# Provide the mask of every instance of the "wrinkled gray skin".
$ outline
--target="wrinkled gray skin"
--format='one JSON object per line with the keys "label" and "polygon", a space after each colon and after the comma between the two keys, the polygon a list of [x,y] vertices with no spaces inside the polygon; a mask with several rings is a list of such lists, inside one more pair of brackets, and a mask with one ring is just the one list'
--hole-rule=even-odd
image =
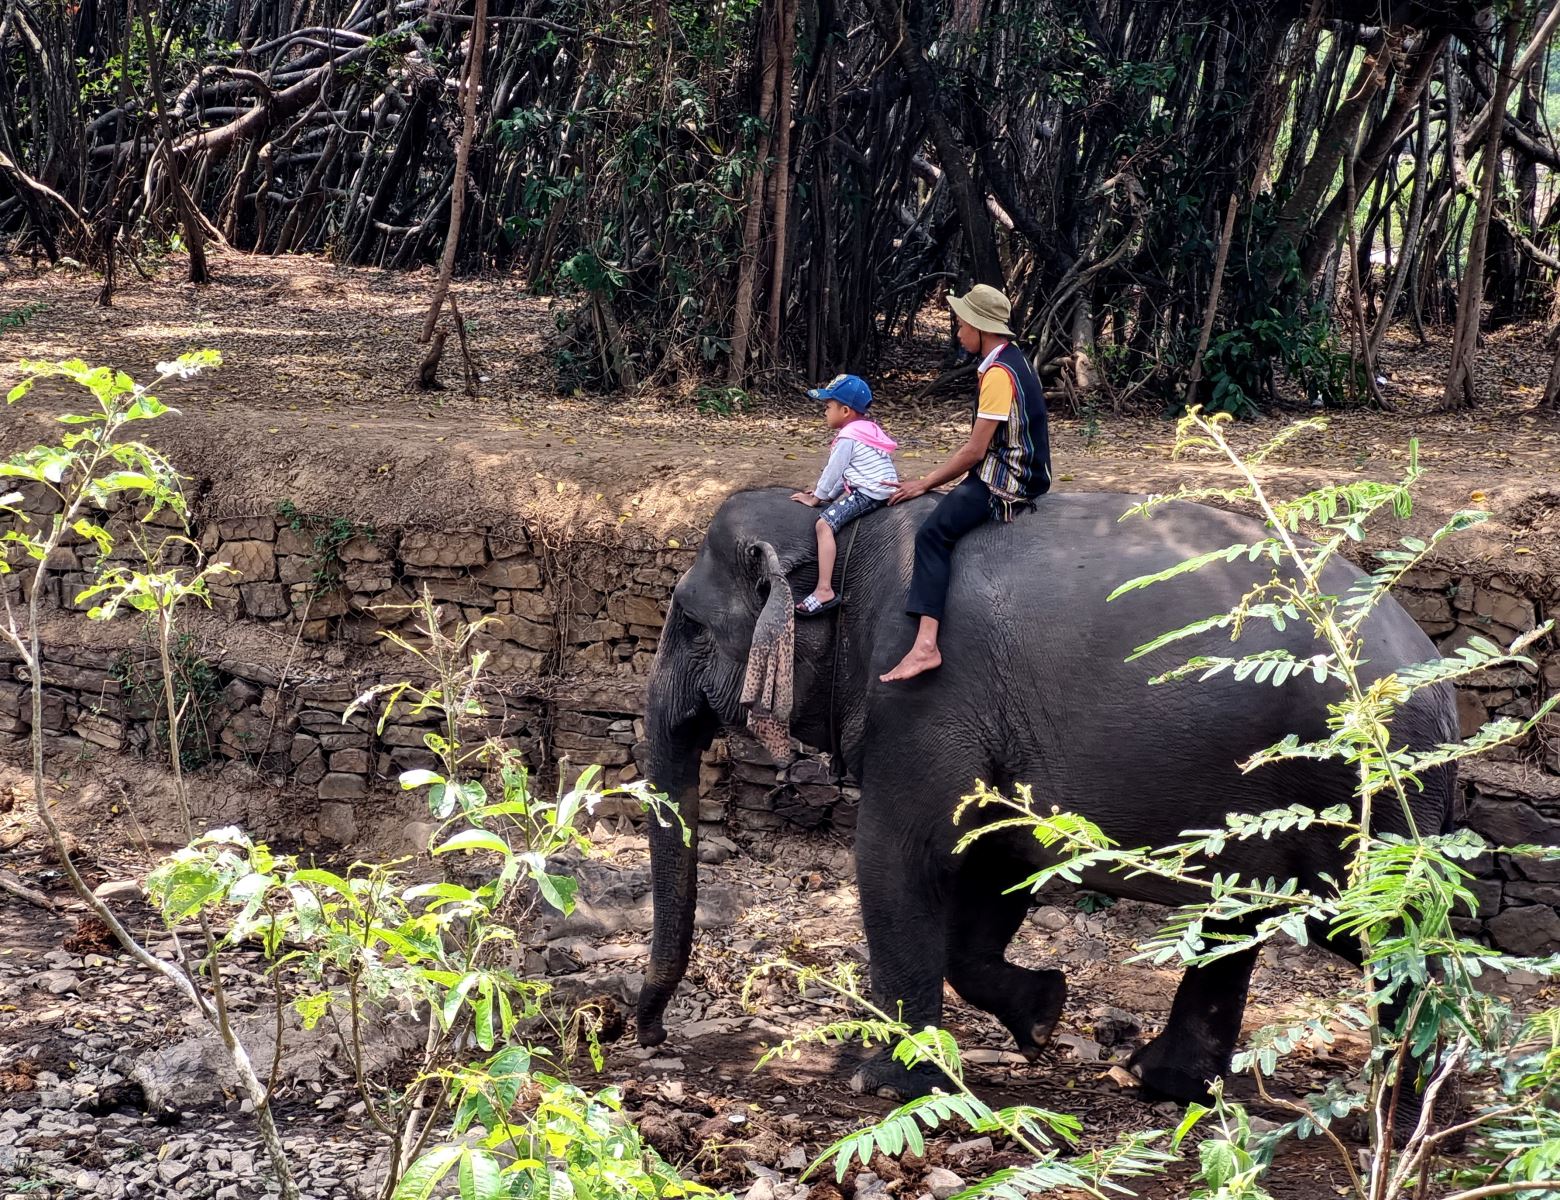
{"label": "wrinkled gray skin", "polygon": [[[1062,973],[1012,966],[1004,953],[1030,906],[1028,894],[1001,894],[1041,864],[1040,847],[1023,831],[990,836],[956,857],[952,811],[978,778],[1004,789],[1025,781],[1040,804],[1082,813],[1122,845],[1163,845],[1187,829],[1220,825],[1228,812],[1255,812],[1300,803],[1319,808],[1351,799],[1352,776],[1336,764],[1284,764],[1241,775],[1235,762],[1289,734],[1320,736],[1327,689],[1308,681],[1277,687],[1219,677],[1150,688],[1149,677],[1197,653],[1231,653],[1226,635],[1202,636],[1129,664],[1129,653],[1152,636],[1226,610],[1269,570],[1241,559],[1105,602],[1116,585],[1201,552],[1263,537],[1258,522],[1205,507],[1180,503],[1118,525],[1135,496],[1054,493],[1010,526],[987,525],[959,544],[942,640],[942,669],[903,684],[877,681],[913,641],[914,622],[901,611],[919,525],[935,498],[882,509],[842,532],[843,613],[796,623],[794,735],[812,746],[838,747],[862,790],[855,847],[874,998],[915,1027],[940,1022],[943,980],[1004,1023],[1031,1058],[1049,1038],[1066,996]],[[770,653],[753,635],[765,604],[791,604],[814,586],[814,513],[775,489],[736,494],[723,505],[675,594],[653,669],[648,696],[649,778],[677,802],[688,827],[696,831],[699,753],[722,727],[742,727],[741,685],[749,656]],[[1195,1098],[1227,1067],[1239,1030],[1255,953],[1240,953],[1185,973],[1164,1032],[1138,1053],[1133,1065],[1148,1092],[1180,1100]],[[666,1038],[662,1014],[688,963],[696,897],[696,847],[683,845],[681,830],[651,827],[655,914],[652,960],[639,1001],[639,1039],[650,1046]],[[1323,833],[1232,843],[1218,869],[1310,883],[1345,870],[1339,848]],[[1369,672],[1435,658],[1435,649],[1403,609],[1388,600],[1367,626]],[[1396,737],[1419,749],[1456,738],[1458,732],[1450,688],[1424,690],[1397,718]],[[930,1084],[879,1054],[857,1072],[856,1087],[900,1096],[922,1092]],[[1452,817],[1454,776],[1435,772],[1414,802],[1418,829],[1440,831]],[[1170,884],[1107,876],[1085,882],[1117,896],[1174,905],[1197,897]],[[1301,657],[1319,650],[1299,624],[1278,635],[1263,623],[1240,642],[1241,653],[1282,644]],[[1341,593],[1359,574],[1340,561],[1324,581]],[[1378,812],[1378,829],[1403,828],[1402,813]],[[769,577],[765,542],[773,547],[785,578]],[[1354,944],[1335,944],[1335,951],[1358,962]]]}

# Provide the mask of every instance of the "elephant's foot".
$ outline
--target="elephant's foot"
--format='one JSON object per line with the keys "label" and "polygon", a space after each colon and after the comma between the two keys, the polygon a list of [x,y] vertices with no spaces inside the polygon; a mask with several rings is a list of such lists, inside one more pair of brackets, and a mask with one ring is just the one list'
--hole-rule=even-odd
{"label": "elephant's foot", "polygon": [[660,979],[652,978],[643,985],[637,998],[636,1011],[637,1040],[641,1046],[647,1048],[661,1045],[668,1037],[665,1025],[665,1012],[678,984],[682,978],[686,960],[675,966],[671,972],[662,972]]}
{"label": "elephant's foot", "polygon": [[638,1001],[636,1015],[637,1039],[640,1046],[648,1048],[662,1044],[668,1036],[664,1021],[666,999],[642,990]]}
{"label": "elephant's foot", "polygon": [[1012,1011],[1018,1015],[1013,1019],[1003,1019],[1013,1036],[1019,1051],[1028,1061],[1034,1062],[1049,1043],[1064,1007],[1067,991],[1064,973],[1057,970],[1036,970],[1025,972],[1029,977],[1021,1000]]}
{"label": "elephant's foot", "polygon": [[903,1101],[923,1096],[940,1087],[947,1089],[948,1081],[940,1071],[926,1063],[910,1069],[892,1058],[891,1052],[883,1051],[861,1064],[850,1080],[850,1087],[856,1093]]}
{"label": "elephant's foot", "polygon": [[1228,1060],[1195,1043],[1161,1034],[1128,1059],[1128,1067],[1139,1080],[1143,1094],[1150,1099],[1167,1099],[1183,1104],[1208,1101],[1210,1082],[1226,1073]]}
{"label": "elephant's foot", "polygon": [[954,964],[949,977],[958,993],[969,1003],[995,1016],[1012,1033],[1018,1050],[1029,1061],[1034,1062],[1049,1042],[1063,1010],[1067,992],[1065,977],[1061,971],[1020,968],[1004,962],[995,967]]}

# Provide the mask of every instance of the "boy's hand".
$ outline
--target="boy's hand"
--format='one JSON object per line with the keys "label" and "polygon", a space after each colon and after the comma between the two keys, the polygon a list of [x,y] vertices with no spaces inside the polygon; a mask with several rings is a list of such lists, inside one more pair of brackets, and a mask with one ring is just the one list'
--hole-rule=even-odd
{"label": "boy's hand", "polygon": [[812,492],[796,492],[791,495],[790,499],[796,502],[812,507],[816,507],[822,502]]}
{"label": "boy's hand", "polygon": [[925,481],[920,479],[885,484],[894,492],[888,499],[887,503],[893,505],[916,498],[926,493],[930,489]]}

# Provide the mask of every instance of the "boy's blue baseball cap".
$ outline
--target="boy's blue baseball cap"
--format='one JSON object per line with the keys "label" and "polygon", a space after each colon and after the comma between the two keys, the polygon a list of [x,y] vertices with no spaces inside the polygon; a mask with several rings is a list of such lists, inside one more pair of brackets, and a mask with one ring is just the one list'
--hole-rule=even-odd
{"label": "boy's blue baseball cap", "polygon": [[808,395],[811,399],[824,401],[834,400],[859,413],[865,414],[872,403],[872,392],[866,381],[855,375],[843,374],[837,376],[828,384],[820,388],[809,389]]}

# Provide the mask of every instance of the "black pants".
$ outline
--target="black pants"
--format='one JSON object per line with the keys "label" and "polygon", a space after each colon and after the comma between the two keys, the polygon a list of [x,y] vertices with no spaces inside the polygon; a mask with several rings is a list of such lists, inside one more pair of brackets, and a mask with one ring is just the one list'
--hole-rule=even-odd
{"label": "black pants", "polygon": [[951,558],[956,542],[973,529],[993,518],[991,493],[977,477],[970,475],[951,492],[945,495],[921,527],[916,537],[914,563],[906,610],[911,615],[942,619],[950,575]]}

